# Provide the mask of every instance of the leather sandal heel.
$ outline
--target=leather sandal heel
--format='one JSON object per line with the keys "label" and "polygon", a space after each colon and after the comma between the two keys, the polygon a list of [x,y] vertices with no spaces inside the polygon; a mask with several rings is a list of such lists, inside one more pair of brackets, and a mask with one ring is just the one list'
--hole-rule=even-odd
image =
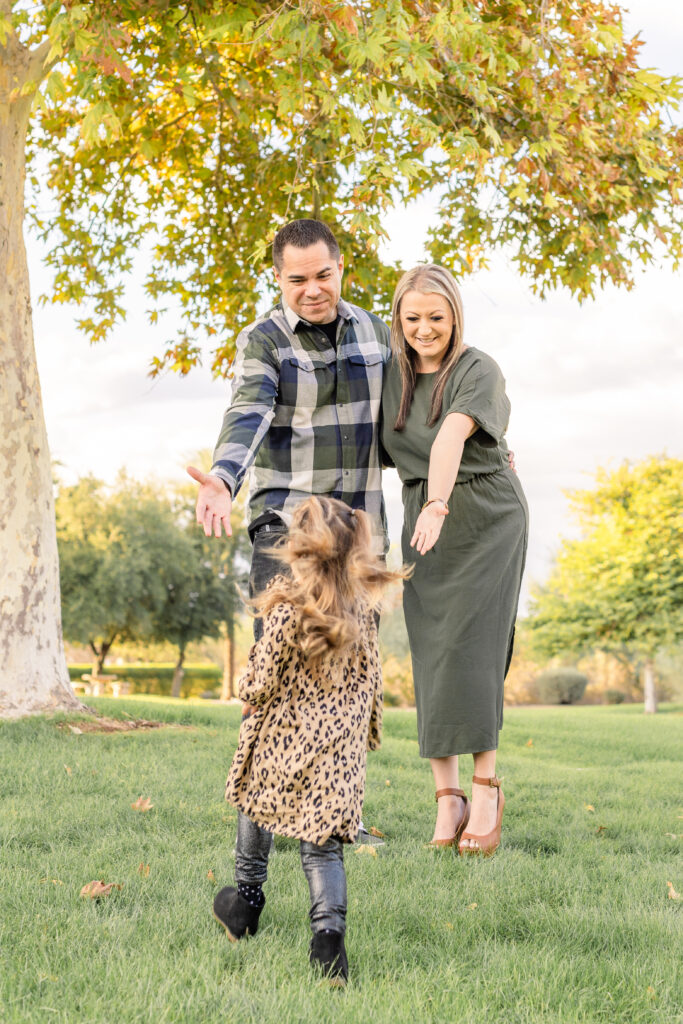
{"label": "leather sandal heel", "polygon": [[436,791],[435,796],[437,803],[440,797],[448,795],[458,796],[464,799],[465,803],[462,815],[456,827],[455,833],[451,838],[441,839],[434,839],[427,844],[427,848],[450,847],[456,844],[469,820],[471,805],[469,800],[462,789],[454,788],[444,788]]}
{"label": "leather sandal heel", "polygon": [[[498,789],[497,810],[496,822],[492,831],[485,835],[478,835],[468,832],[463,832],[460,839],[459,852],[462,856],[472,855],[491,856],[500,845],[502,820],[505,799],[499,779],[495,776],[488,778],[474,775],[472,779],[473,783]],[[477,843],[477,847],[463,847],[462,843],[466,840],[473,840]]]}

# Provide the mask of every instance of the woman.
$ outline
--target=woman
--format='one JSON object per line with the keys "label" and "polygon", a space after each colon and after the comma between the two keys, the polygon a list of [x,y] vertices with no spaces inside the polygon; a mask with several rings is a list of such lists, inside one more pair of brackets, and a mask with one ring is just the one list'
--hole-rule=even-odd
{"label": "woman", "polygon": [[[382,442],[403,483],[404,524],[402,538],[403,560],[416,568],[404,585],[404,609],[412,656],[421,756],[429,758],[436,786],[437,816],[432,845],[459,845],[460,854],[492,854],[499,845],[504,799],[495,771],[498,732],[502,726],[503,682],[509,663],[527,540],[527,506],[519,480],[509,467],[505,435],[510,409],[500,368],[485,352],[463,345],[463,315],[460,294],[452,275],[440,266],[422,265],[407,272],[398,283],[393,302],[392,359],[384,380]],[[458,754],[473,753],[474,769],[471,806],[458,783]]]}

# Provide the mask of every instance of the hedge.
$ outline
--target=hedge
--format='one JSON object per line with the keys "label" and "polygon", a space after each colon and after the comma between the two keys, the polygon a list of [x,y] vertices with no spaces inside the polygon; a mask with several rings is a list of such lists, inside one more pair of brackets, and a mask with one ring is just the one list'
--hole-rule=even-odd
{"label": "hedge", "polygon": [[[142,664],[105,665],[102,673],[106,675],[116,675],[120,681],[130,681],[133,685],[133,692],[160,695],[170,695],[175,667],[173,663],[146,663]],[[187,664],[184,668],[184,674],[181,692],[182,697],[196,696],[206,691],[213,691],[220,686],[223,674],[220,666],[203,664]],[[68,665],[70,678],[75,681],[79,681],[82,675],[92,673],[92,664]]]}

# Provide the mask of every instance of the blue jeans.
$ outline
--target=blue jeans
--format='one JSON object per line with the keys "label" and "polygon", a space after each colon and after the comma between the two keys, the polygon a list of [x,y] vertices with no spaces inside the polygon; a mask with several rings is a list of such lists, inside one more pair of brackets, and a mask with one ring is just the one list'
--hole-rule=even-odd
{"label": "blue jeans", "polygon": [[[286,564],[273,557],[269,550],[279,540],[287,533],[287,526],[283,522],[265,525],[259,529],[253,537],[252,557],[249,581],[249,596],[253,598],[263,592],[274,576],[289,572]],[[262,619],[256,618],[253,627],[255,641],[261,638],[263,630]]]}
{"label": "blue jeans", "polygon": [[[347,898],[346,879],[343,861],[343,843],[337,837],[332,837],[320,846],[304,840],[300,840],[300,855],[303,870],[308,882],[310,897],[310,908],[309,915],[313,934],[328,928],[345,935]],[[262,884],[267,880],[268,860],[273,840],[272,834],[262,829],[241,812],[238,812],[237,838],[235,864],[235,879],[237,883]]]}

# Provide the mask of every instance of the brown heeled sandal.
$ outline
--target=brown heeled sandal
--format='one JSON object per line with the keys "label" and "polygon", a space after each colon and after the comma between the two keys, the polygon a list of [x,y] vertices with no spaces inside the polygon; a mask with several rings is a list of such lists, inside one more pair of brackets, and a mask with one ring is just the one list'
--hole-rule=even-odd
{"label": "brown heeled sandal", "polygon": [[455,831],[454,837],[443,839],[435,839],[426,844],[427,848],[448,847],[455,845],[460,837],[469,820],[471,805],[469,800],[462,789],[452,788],[446,788],[435,791],[435,799],[438,803],[440,797],[448,795],[455,795],[463,798],[465,802],[463,813]]}
{"label": "brown heeled sandal", "polygon": [[461,856],[474,855],[491,856],[500,845],[502,818],[505,800],[499,779],[495,776],[488,778],[474,775],[472,779],[473,783],[498,789],[497,819],[493,830],[487,834],[482,836],[467,832],[463,832],[460,841],[473,840],[477,843],[477,847],[465,847],[459,846],[459,852]]}

